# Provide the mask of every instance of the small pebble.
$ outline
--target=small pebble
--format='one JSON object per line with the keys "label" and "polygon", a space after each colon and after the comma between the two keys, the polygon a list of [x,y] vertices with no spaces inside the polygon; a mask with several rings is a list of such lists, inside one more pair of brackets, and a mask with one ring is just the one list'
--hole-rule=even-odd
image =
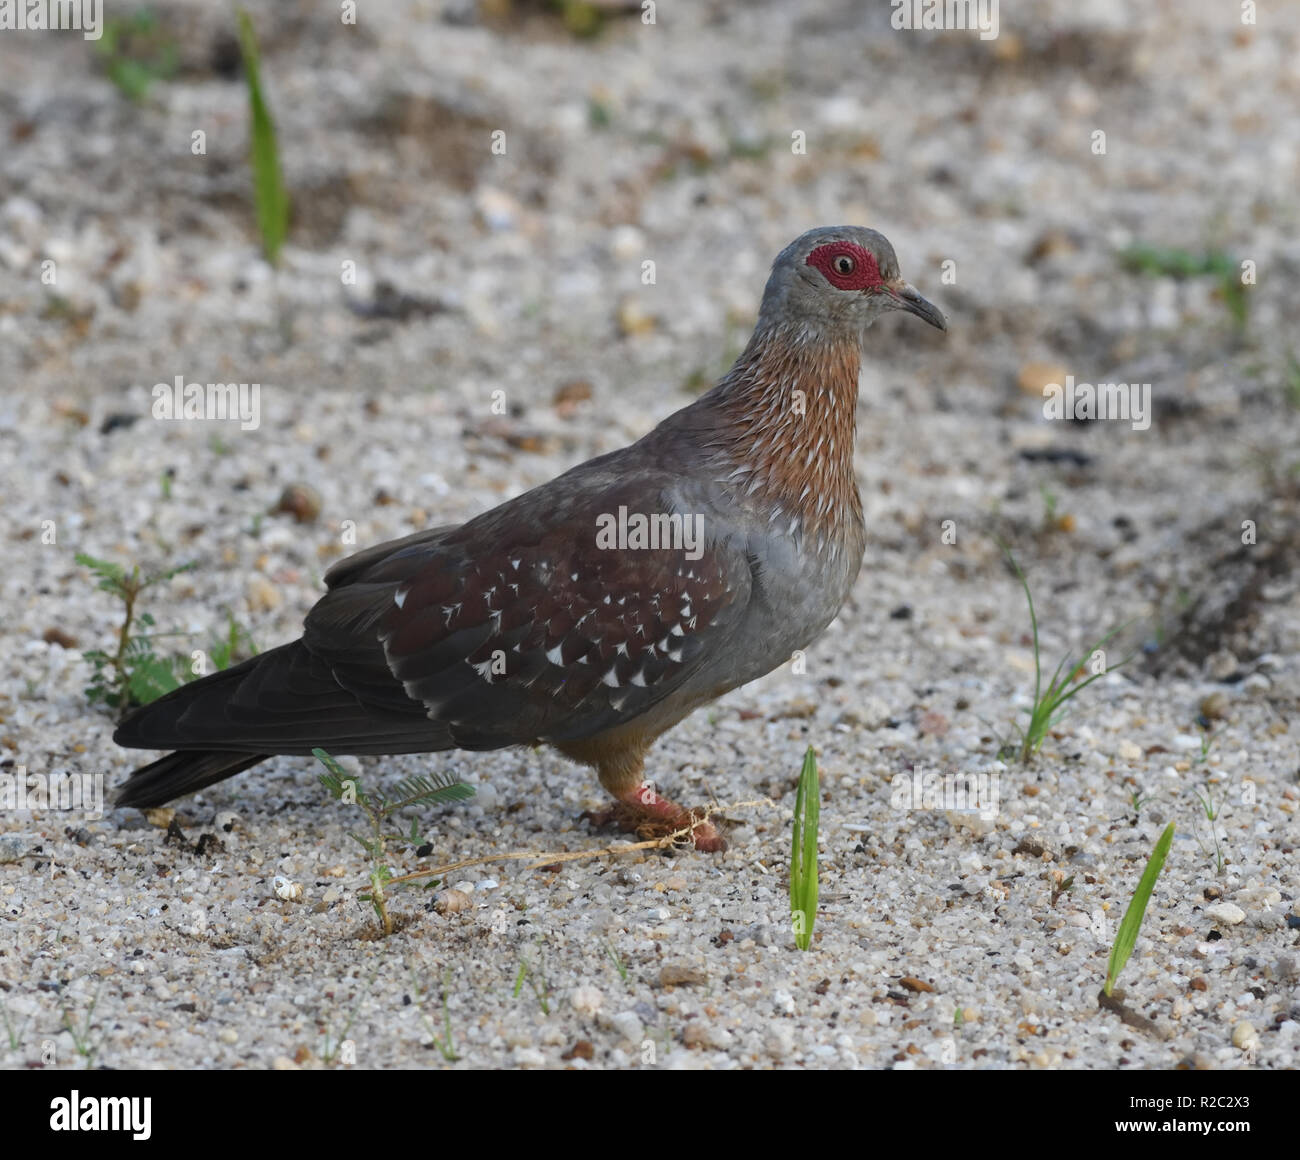
{"label": "small pebble", "polygon": [[1216,681],[1225,681],[1235,675],[1239,667],[1239,663],[1235,655],[1227,650],[1218,650],[1205,658],[1204,667],[1207,676]]}
{"label": "small pebble", "polygon": [[282,876],[276,876],[273,881],[274,892],[280,899],[290,901],[300,901],[303,896],[303,888],[301,884],[290,880]]}
{"label": "small pebble", "polygon": [[644,1038],[644,1027],[640,1019],[635,1012],[629,1010],[618,1013],[611,1018],[610,1022],[616,1031],[621,1034],[624,1039],[634,1044],[639,1044]]}
{"label": "small pebble", "polygon": [[529,1047],[517,1047],[513,1053],[513,1062],[516,1067],[527,1068],[539,1068],[546,1066],[546,1057],[540,1049]]}
{"label": "small pebble", "polygon": [[1017,855],[1026,855],[1040,858],[1045,855],[1049,858],[1055,858],[1055,853],[1051,845],[1041,833],[1030,831],[1023,836],[1012,852]]}
{"label": "small pebble", "polygon": [[474,905],[469,893],[454,888],[440,891],[435,901],[435,909],[439,914],[446,915],[455,914],[469,909]]}
{"label": "small pebble", "polygon": [[1208,720],[1222,720],[1226,715],[1228,704],[1228,697],[1221,691],[1216,691],[1201,699],[1199,706],[1199,712]]}
{"label": "small pebble", "polygon": [[588,985],[579,985],[572,990],[569,998],[570,1004],[575,1011],[584,1014],[594,1014],[601,1009],[604,999],[603,993],[596,987]]}
{"label": "small pebble", "polygon": [[788,1023],[779,1022],[770,1024],[764,1032],[764,1048],[767,1054],[773,1059],[780,1060],[787,1058],[794,1051],[794,1030]]}
{"label": "small pebble", "polygon": [[688,1048],[723,1050],[728,1046],[731,1038],[724,1028],[718,1027],[703,1019],[693,1019],[688,1022],[682,1031],[682,1041]]}
{"label": "small pebble", "polygon": [[1230,925],[1236,925],[1241,923],[1245,920],[1246,914],[1241,908],[1230,902],[1223,902],[1207,908],[1205,912],[1206,916],[1215,922]]}
{"label": "small pebble", "polygon": [[17,833],[0,835],[0,863],[9,863],[16,862],[34,851],[40,840],[37,835]]}
{"label": "small pebble", "polygon": [[298,523],[312,523],[319,517],[322,505],[320,495],[311,487],[299,484],[291,484],[284,488],[275,506],[272,510],[272,514],[288,514]]}
{"label": "small pebble", "polygon": [[267,612],[276,609],[281,602],[281,593],[265,576],[255,573],[247,580],[246,591],[247,602],[252,612]]}

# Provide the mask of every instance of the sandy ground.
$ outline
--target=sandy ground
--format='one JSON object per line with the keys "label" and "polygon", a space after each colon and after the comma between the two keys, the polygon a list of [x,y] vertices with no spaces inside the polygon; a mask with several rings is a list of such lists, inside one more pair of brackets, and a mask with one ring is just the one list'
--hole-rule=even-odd
{"label": "sandy ground", "polygon": [[[198,2],[166,6],[180,71],[131,104],[77,35],[0,32],[0,486],[18,555],[0,576],[0,775],[86,774],[111,791],[142,758],[111,744],[112,716],[86,699],[87,650],[112,647],[120,610],[73,558],[78,551],[150,569],[197,563],[144,598],[169,652],[206,649],[233,616],[263,648],[295,636],[328,564],[351,549],[468,516],[642,433],[721,374],[746,338],[772,255],[806,227],[849,221],[884,230],[911,281],[950,314],[947,336],[895,317],[871,330],[861,384],[858,467],[871,538],[854,596],[808,657],[696,714],[657,746],[654,779],[679,799],[735,804],[726,855],[643,851],[557,863],[553,856],[625,840],[579,819],[602,798],[593,776],[547,751],[363,760],[354,767],[374,787],[420,771],[453,772],[478,789],[472,803],[416,811],[429,850],[393,847],[398,871],[527,850],[546,864],[484,863],[394,896],[400,931],[376,939],[355,812],[327,797],[310,760],[282,758],[180,804],[170,831],[132,811],[0,811],[0,1059],[6,1067],[1286,1068],[1298,1064],[1300,596],[1300,410],[1293,288],[1300,269],[1299,6],[1272,6],[1252,28],[1219,3],[1005,5],[998,38],[892,30],[886,9],[841,2],[660,5],[655,25],[615,16],[590,40],[533,6],[370,3],[348,28],[327,4],[253,4],[296,218],[278,270],[259,257],[250,194],[246,97],[223,12]],[[1047,665],[1125,624],[1110,653],[1136,656],[1082,693],[1031,764],[998,758],[1033,690],[1024,594],[998,556],[997,536],[1010,543],[1033,584]],[[810,742],[823,768],[821,904],[812,951],[794,949],[786,891],[794,781]],[[1067,372],[1079,380],[1151,383],[1152,424],[1048,422],[1040,384]],[[1111,941],[1152,846],[1168,821],[1178,832],[1121,986],[1144,1027],[1097,1008]],[[260,383],[260,425],[154,420],[151,388],[176,378]],[[1138,244],[1255,263],[1239,327],[1216,276],[1142,273],[1122,258]],[[995,816],[905,806],[898,777],[963,772],[996,778]],[[314,488],[321,510],[309,523],[273,510],[286,485]]]}

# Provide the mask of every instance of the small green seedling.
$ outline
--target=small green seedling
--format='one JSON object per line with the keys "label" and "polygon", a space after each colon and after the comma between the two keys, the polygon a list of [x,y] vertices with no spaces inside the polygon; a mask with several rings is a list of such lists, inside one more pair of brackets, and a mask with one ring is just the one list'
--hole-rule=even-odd
{"label": "small green seedling", "polygon": [[605,943],[606,952],[611,961],[624,984],[630,986],[628,970],[617,950],[611,941],[607,939]]}
{"label": "small green seedling", "polygon": [[1133,950],[1152,891],[1170,850],[1176,826],[1171,821],[1165,829],[1155,847],[1118,929],[1109,959],[1107,976],[1103,993],[1109,998]]}
{"label": "small green seedling", "polygon": [[1058,512],[1058,495],[1044,483],[1039,489],[1044,505],[1044,512],[1039,533],[1045,536],[1058,532],[1071,530],[1074,522],[1072,517]]}
{"label": "small green seedling", "polygon": [[[418,822],[413,818],[408,832],[385,828],[392,815],[408,807],[463,800],[473,796],[473,788],[458,781],[451,775],[409,777],[396,785],[397,798],[389,799],[377,794],[370,796],[362,789],[358,780],[346,773],[335,759],[322,748],[316,747],[311,751],[328,772],[318,775],[322,785],[341,803],[359,806],[371,825],[370,837],[349,834],[366,852],[371,861],[369,894],[360,896],[372,903],[384,937],[392,934],[395,928],[393,918],[388,908],[385,887],[394,876],[388,863],[387,842],[396,841],[415,847],[426,844],[419,834]],[[435,879],[428,887],[438,885]]]}
{"label": "small green seedling", "polygon": [[208,651],[215,671],[224,671],[237,661],[257,655],[259,651],[250,634],[249,630],[239,625],[232,614],[228,612],[228,622],[225,634],[214,642]]}
{"label": "small green seedling", "polygon": [[1054,910],[1061,896],[1070,892],[1074,886],[1075,880],[1075,876],[1071,875],[1062,879],[1055,881],[1052,887],[1050,905]]}
{"label": "small green seedling", "polygon": [[23,1037],[32,1019],[31,1014],[17,1027],[9,1011],[8,1002],[0,995],[0,1014],[3,1018],[9,1052],[16,1052],[20,1049]]}
{"label": "small green seedling", "polygon": [[1130,805],[1133,810],[1135,824],[1140,818],[1140,814],[1143,808],[1154,800],[1152,796],[1144,795],[1140,788],[1134,788],[1129,794]]}
{"label": "small green seedling", "polygon": [[88,699],[118,709],[147,704],[178,687],[188,676],[187,658],[178,657],[164,658],[155,654],[153,642],[171,634],[159,633],[134,634],[135,623],[150,629],[156,623],[150,614],[138,611],[139,598],[146,590],[196,566],[194,562],[142,576],[137,564],[129,572],[121,565],[77,553],[76,562],[90,569],[98,579],[97,587],[119,599],[123,605],[123,616],[114,653],[93,649],[82,654],[92,667],[92,679],[85,691]]}
{"label": "small green seedling", "polygon": [[259,52],[253,24],[247,12],[241,9],[238,14],[240,43],[249,99],[250,117],[251,161],[256,215],[264,255],[269,263],[275,264],[288,231],[289,221],[289,198],[284,184],[275,128],[260,82]]}
{"label": "small green seedling", "polygon": [[1200,749],[1197,759],[1198,763],[1204,763],[1208,761],[1210,751],[1213,741],[1207,729],[1202,734]]}
{"label": "small green seedling", "polygon": [[176,73],[179,63],[179,51],[175,40],[159,23],[154,14],[145,8],[128,16],[105,21],[95,51],[108,77],[124,96],[134,102],[143,101],[154,81],[167,79]]}
{"label": "small green seedling", "polygon": [[1293,352],[1288,352],[1285,376],[1285,393],[1288,403],[1292,408],[1300,410],[1300,361],[1295,356]]}
{"label": "small green seedling", "polygon": [[1039,634],[1037,620],[1031,592],[1024,574],[1009,549],[1002,545],[1008,562],[1019,580],[1026,596],[1031,624],[1035,674],[1035,687],[1032,707],[1028,710],[1030,718],[1027,728],[1015,727],[1020,734],[1019,759],[1027,763],[1040,749],[1048,733],[1061,719],[1065,705],[1080,692],[1101,677],[1127,663],[1132,657],[1126,657],[1108,668],[1102,667],[1083,680],[1076,681],[1087,669],[1091,657],[1101,653],[1105,645],[1123,629],[1123,624],[1109,632],[1075,661],[1067,655],[1061,660],[1047,685],[1043,689]]}
{"label": "small green seedling", "polygon": [[88,1005],[83,1019],[78,1022],[67,1005],[61,1001],[61,1010],[63,1026],[72,1038],[75,1050],[82,1058],[86,1070],[93,1068],[94,1061],[104,1037],[103,1031],[97,1038],[92,1038],[93,1017],[99,999],[100,987],[97,987]]}
{"label": "small green seedling", "polygon": [[816,755],[811,745],[806,752],[801,772],[794,811],[789,891],[796,946],[803,951],[809,950],[816,916],[818,897],[818,850],[820,794]]}
{"label": "small green seedling", "polygon": [[1192,790],[1201,806],[1205,817],[1209,823],[1212,845],[1206,843],[1201,836],[1199,826],[1194,826],[1194,832],[1203,853],[1207,855],[1213,850],[1218,874],[1222,877],[1226,863],[1218,832],[1218,822],[1222,809],[1222,802],[1216,803],[1213,794],[1213,788],[1207,783],[1204,797],[1198,790]]}
{"label": "small green seedling", "polygon": [[92,668],[91,684],[85,690],[88,699],[121,710],[150,703],[187,682],[210,671],[206,659],[218,672],[259,652],[249,633],[229,613],[226,631],[210,645],[205,658],[203,653],[160,655],[155,651],[154,642],[170,637],[185,637],[184,632],[134,632],[136,625],[152,630],[156,622],[151,614],[138,610],[142,592],[196,566],[193,562],[174,568],[142,576],[137,565],[128,573],[123,566],[79,553],[75,559],[98,577],[98,588],[118,598],[124,607],[116,651],[90,650],[82,655]]}
{"label": "small green seedling", "polygon": [[551,989],[544,972],[543,961],[539,952],[536,963],[530,963],[521,952],[519,960],[520,965],[513,993],[516,999],[522,994],[523,985],[527,982],[544,1015],[550,1016],[549,998]]}
{"label": "small green seedling", "polygon": [[1150,276],[1171,277],[1179,281],[1202,276],[1210,276],[1216,278],[1220,296],[1237,332],[1243,331],[1247,322],[1248,299],[1241,275],[1241,264],[1229,254],[1220,250],[1208,250],[1198,255],[1181,249],[1169,249],[1145,245],[1135,245],[1121,253],[1121,261],[1128,270]]}
{"label": "small green seedling", "polygon": [[348,1055],[343,1055],[342,1050],[347,1043],[350,1032],[358,1014],[362,1002],[366,994],[371,988],[378,973],[377,967],[358,991],[342,1028],[337,1037],[332,1036],[333,1028],[332,1020],[325,1021],[320,1054],[323,1063],[330,1067],[339,1057],[346,1066],[355,1063],[355,1059]]}
{"label": "small green seedling", "polygon": [[416,977],[414,970],[408,962],[407,966],[413,996],[422,1022],[430,1038],[432,1045],[447,1062],[456,1062],[459,1058],[454,1047],[449,1002],[451,972],[448,968],[444,973],[441,995],[443,1023],[442,1034],[438,1034],[432,1021],[424,1009],[423,992]]}

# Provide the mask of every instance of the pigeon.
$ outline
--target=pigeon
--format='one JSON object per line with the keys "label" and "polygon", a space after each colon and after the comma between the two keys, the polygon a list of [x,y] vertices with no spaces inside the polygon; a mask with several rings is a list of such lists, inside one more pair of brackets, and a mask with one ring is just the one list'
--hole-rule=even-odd
{"label": "pigeon", "polygon": [[646,759],[656,739],[697,709],[782,665],[817,639],[837,615],[858,575],[867,537],[853,462],[861,352],[869,325],[884,312],[903,311],[946,331],[945,315],[901,277],[893,247],[875,230],[849,226],[815,228],[796,239],[775,259],[750,342],[717,385],[628,447],[596,457],[459,525],[441,526],[363,550],[332,567],[300,638],[179,688],[125,718],[113,736],[119,746],[174,751],[132,773],[115,800],[118,806],[154,807],[221,781],[276,755],[308,755],[318,746],[335,755],[388,755],[546,745],[593,769],[615,803],[606,818],[687,832],[698,851],[722,851],[726,840],[706,811],[683,809],[646,780]]}

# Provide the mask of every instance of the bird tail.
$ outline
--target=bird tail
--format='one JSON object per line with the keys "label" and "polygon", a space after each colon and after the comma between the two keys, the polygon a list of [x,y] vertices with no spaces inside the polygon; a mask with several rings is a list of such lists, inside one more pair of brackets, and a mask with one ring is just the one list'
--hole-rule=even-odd
{"label": "bird tail", "polygon": [[194,792],[232,776],[266,759],[267,755],[251,755],[227,752],[177,751],[134,771],[116,797],[114,804],[118,807],[131,806],[144,809],[160,806],[180,796]]}
{"label": "bird tail", "polygon": [[135,771],[115,799],[118,806],[154,807],[227,778],[273,755],[310,755],[317,745],[335,754],[409,753],[449,748],[450,738],[426,717],[422,704],[409,700],[410,709],[404,713],[365,703],[338,682],[330,665],[296,641],[262,653],[241,664],[184,685],[137,710],[117,726],[113,739],[121,747],[176,751]]}
{"label": "bird tail", "polygon": [[224,717],[224,709],[246,678],[253,676],[264,662],[293,655],[294,644],[259,655],[241,664],[179,688],[138,709],[118,725],[113,741],[125,747],[163,749],[178,746],[184,747],[134,771],[114,799],[115,807],[131,806],[143,809],[156,807],[230,777],[266,759],[271,753],[259,752],[256,743],[241,745],[238,733]]}

